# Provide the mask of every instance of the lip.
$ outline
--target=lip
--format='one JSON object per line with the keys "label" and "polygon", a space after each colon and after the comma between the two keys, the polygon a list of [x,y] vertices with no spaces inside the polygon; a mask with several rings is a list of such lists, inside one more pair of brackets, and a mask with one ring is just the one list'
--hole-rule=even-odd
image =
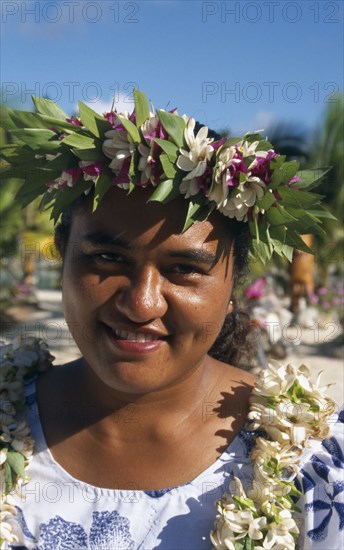
{"label": "lip", "polygon": [[106,329],[111,341],[111,343],[121,350],[139,354],[148,353],[155,351],[165,344],[168,335],[154,329],[148,328],[142,328],[133,330],[132,328],[121,326],[112,327],[108,325],[105,325]]}

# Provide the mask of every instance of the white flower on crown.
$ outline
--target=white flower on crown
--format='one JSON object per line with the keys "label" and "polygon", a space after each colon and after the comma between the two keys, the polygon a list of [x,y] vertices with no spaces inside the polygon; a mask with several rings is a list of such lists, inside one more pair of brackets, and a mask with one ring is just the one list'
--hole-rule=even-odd
{"label": "white flower on crown", "polygon": [[222,148],[218,156],[218,160],[214,170],[213,186],[208,195],[209,200],[215,201],[218,206],[223,205],[226,200],[231,189],[228,185],[228,180],[227,182],[230,167],[240,164],[241,160],[234,156],[237,154],[235,146]]}
{"label": "white flower on crown", "polygon": [[[259,177],[253,175],[250,171],[256,164],[255,158],[249,166],[247,173],[240,171],[241,178],[245,178],[236,188],[229,186],[229,180],[231,176],[230,170],[241,164],[243,158],[259,154],[259,156],[266,157],[266,151],[256,152],[259,141],[251,143],[240,141],[235,146],[225,147],[220,150],[214,172],[212,188],[209,193],[208,198],[216,203],[218,211],[231,218],[235,218],[239,221],[246,221],[246,216],[249,209],[255,205],[257,198],[262,198],[264,194],[265,184]],[[242,158],[238,158],[238,152],[242,154]]]}
{"label": "white flower on crown", "polygon": [[200,129],[195,136],[194,132],[195,124],[195,119],[189,117],[184,132],[185,140],[189,148],[189,152],[180,148],[180,154],[177,161],[178,168],[188,173],[183,179],[179,188],[181,193],[185,195],[185,199],[197,194],[200,189],[200,182],[199,178],[205,173],[207,166],[214,152],[214,148],[210,144],[215,140],[212,138],[208,138],[208,128],[205,126]]}
{"label": "white flower on crown", "polygon": [[[239,221],[247,221],[247,211],[255,205],[257,199],[262,198],[264,194],[266,186],[264,182],[258,177],[252,174],[251,170],[257,165],[257,156],[264,158],[268,155],[268,151],[256,151],[259,141],[250,143],[247,141],[240,141],[234,146],[222,148],[219,153],[217,162],[214,170],[213,183],[208,198],[217,204],[217,209],[223,214],[231,218],[235,218]],[[231,177],[230,169],[234,167],[238,166],[242,163],[242,159],[252,156],[255,157],[249,165],[246,172],[239,170],[242,180],[237,188],[229,185],[229,181]],[[240,153],[241,158],[237,155]]]}
{"label": "white flower on crown", "polygon": [[248,173],[244,182],[241,182],[239,186],[235,190],[235,194],[232,198],[224,197],[222,201],[218,203],[217,208],[221,213],[230,218],[234,218],[240,221],[247,221],[247,213],[249,209],[255,205],[257,199],[262,198],[264,194],[265,184],[259,177],[253,176]]}
{"label": "white flower on crown", "polygon": [[[138,165],[138,169],[141,173],[141,184],[144,186],[150,182],[155,186],[155,182],[151,180],[152,174],[152,168],[154,163],[153,154],[153,149],[155,145],[154,139],[149,141],[145,140],[146,145],[143,143],[139,143],[138,150],[141,156],[140,157]],[[141,127],[143,135],[151,134],[155,131],[158,124],[159,120],[158,116],[150,112],[150,117],[143,123]]]}
{"label": "white flower on crown", "polygon": [[[105,155],[112,160],[109,166],[114,173],[118,175],[126,158],[130,157],[135,152],[135,145],[129,141],[127,131],[122,129],[117,129],[115,128],[104,133],[106,138],[102,145],[102,149]],[[118,115],[129,119],[129,113],[121,113]],[[118,121],[118,126],[121,124]]]}

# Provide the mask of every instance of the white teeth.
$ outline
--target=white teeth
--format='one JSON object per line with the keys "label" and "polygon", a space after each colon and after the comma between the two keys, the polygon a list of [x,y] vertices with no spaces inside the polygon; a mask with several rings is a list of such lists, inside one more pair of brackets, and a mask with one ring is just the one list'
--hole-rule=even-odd
{"label": "white teeth", "polygon": [[133,341],[140,342],[149,342],[158,339],[158,338],[152,335],[147,334],[143,333],[138,333],[121,330],[115,329],[115,333],[120,339]]}

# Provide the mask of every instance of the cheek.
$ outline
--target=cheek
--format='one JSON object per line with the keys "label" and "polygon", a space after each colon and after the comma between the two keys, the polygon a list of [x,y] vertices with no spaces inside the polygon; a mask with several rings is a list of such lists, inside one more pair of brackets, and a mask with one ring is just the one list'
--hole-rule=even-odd
{"label": "cheek", "polygon": [[188,292],[182,293],[178,296],[178,311],[175,318],[181,330],[188,329],[194,331],[196,338],[205,341],[215,339],[220,331],[227,313],[231,290],[230,286],[219,289],[218,285],[210,285],[206,288],[200,288],[198,292],[192,293],[192,298]]}
{"label": "cheek", "polygon": [[108,300],[111,295],[111,285],[107,279],[101,280],[101,276],[89,272],[85,273],[83,269],[77,267],[69,264],[64,267],[62,282],[63,301],[65,312],[75,317],[86,316],[91,315],[94,310]]}

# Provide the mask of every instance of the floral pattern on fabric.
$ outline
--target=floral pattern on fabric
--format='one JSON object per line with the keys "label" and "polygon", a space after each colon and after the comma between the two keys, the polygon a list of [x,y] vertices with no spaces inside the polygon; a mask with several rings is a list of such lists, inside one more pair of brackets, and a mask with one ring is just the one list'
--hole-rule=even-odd
{"label": "floral pattern on fabric", "polygon": [[[67,521],[59,516],[55,516],[47,522],[40,525],[40,531],[38,543],[34,550],[69,550],[74,547],[80,550],[86,550],[90,548],[101,550],[107,550],[110,548],[116,548],[117,550],[128,549],[133,550],[135,546],[131,536],[129,527],[130,523],[128,519],[122,516],[115,511],[106,511],[102,512],[93,512],[92,517],[93,521],[88,536],[85,530],[80,524]],[[18,509],[21,522],[25,536],[31,540],[38,542],[28,529],[22,511]]]}
{"label": "floral pattern on fabric", "polygon": [[[344,541],[344,455],[340,444],[336,437],[330,437],[322,442],[322,451],[319,456],[315,455],[311,456],[306,468],[301,469],[302,479],[302,487],[306,497],[305,511],[314,514],[314,527],[307,531],[308,538],[317,545],[326,541],[330,535],[336,532]],[[338,421],[339,424],[344,421],[343,414],[339,414]],[[307,500],[307,494],[311,495],[312,500]]]}

